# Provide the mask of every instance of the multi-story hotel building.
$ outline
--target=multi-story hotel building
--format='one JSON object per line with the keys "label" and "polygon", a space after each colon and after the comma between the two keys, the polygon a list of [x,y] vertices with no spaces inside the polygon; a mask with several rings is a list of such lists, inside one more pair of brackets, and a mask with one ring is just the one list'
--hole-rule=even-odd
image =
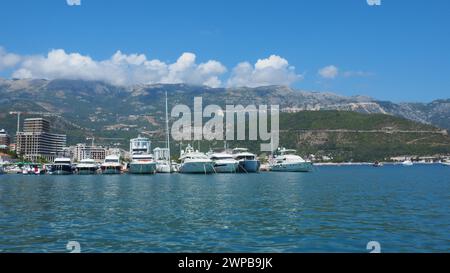
{"label": "multi-story hotel building", "polygon": [[16,151],[18,155],[23,157],[28,160],[35,161],[41,158],[52,162],[63,150],[66,145],[66,135],[50,133],[50,123],[48,120],[41,118],[28,118],[30,119],[25,119],[24,124],[23,132],[17,132]]}
{"label": "multi-story hotel building", "polygon": [[74,161],[78,162],[85,159],[92,159],[98,162],[102,162],[105,159],[106,155],[106,149],[102,147],[90,146],[85,145],[87,144],[78,144],[75,146],[74,153]]}
{"label": "multi-story hotel building", "polygon": [[0,131],[0,149],[8,149],[10,144],[10,137],[6,130],[2,129]]}

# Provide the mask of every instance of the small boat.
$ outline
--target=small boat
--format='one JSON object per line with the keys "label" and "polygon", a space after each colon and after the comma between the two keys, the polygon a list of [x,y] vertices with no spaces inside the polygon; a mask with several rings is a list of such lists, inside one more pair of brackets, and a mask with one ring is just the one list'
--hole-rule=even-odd
{"label": "small boat", "polygon": [[310,172],[312,169],[312,162],[304,160],[303,158],[295,154],[296,150],[282,148],[277,151],[278,155],[275,157],[270,165],[270,171],[279,172]]}
{"label": "small boat", "polygon": [[440,163],[444,166],[450,166],[450,160],[445,160]]}
{"label": "small boat", "polygon": [[249,152],[248,153],[248,149],[244,148],[236,148],[234,149],[233,150],[233,158],[239,162],[238,171],[239,172],[250,173],[259,172],[260,166],[261,165],[259,160],[258,160],[256,155]]}
{"label": "small boat", "polygon": [[383,167],[384,165],[384,164],[378,161],[375,161],[373,165],[371,166],[376,167]]}
{"label": "small boat", "polygon": [[217,173],[236,173],[238,170],[239,165],[239,161],[235,160],[231,154],[223,153],[213,153],[209,155],[209,157],[214,163],[214,168]]}
{"label": "small boat", "polygon": [[99,167],[95,160],[91,159],[84,159],[80,161],[80,162],[76,167],[76,173],[80,175],[93,175],[98,173]]}
{"label": "small boat", "polygon": [[4,168],[5,173],[10,174],[22,174],[22,170],[19,166],[15,165],[14,165],[12,166],[11,166]]}
{"label": "small boat", "polygon": [[73,168],[72,163],[70,158],[56,158],[54,161],[54,163],[51,168],[51,173],[54,175],[69,175],[73,174]]}
{"label": "small boat", "polygon": [[188,145],[184,152],[183,150],[180,157],[181,163],[179,169],[179,173],[202,174],[210,174],[215,172],[214,166],[214,162],[210,159],[203,153],[196,151],[189,145]]}
{"label": "small boat", "polygon": [[413,166],[413,162],[410,160],[404,160],[406,161],[402,162],[402,165],[405,166]]}
{"label": "small boat", "polygon": [[121,174],[122,170],[122,165],[120,162],[120,157],[116,155],[110,155],[105,158],[104,163],[101,164],[101,170],[102,174]]}

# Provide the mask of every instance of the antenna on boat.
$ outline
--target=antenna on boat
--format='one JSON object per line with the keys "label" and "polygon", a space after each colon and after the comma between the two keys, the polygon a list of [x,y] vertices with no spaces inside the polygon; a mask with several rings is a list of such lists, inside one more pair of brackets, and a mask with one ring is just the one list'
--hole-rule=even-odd
{"label": "antenna on boat", "polygon": [[169,167],[171,170],[171,162],[170,145],[170,137],[169,128],[168,111],[168,100],[167,91],[165,91],[165,98],[166,116],[166,133],[167,141],[168,157],[168,161]]}

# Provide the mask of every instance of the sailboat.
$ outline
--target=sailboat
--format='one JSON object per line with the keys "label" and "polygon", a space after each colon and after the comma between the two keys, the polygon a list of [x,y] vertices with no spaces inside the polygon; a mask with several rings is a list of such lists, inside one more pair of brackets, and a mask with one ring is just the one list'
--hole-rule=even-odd
{"label": "sailboat", "polygon": [[170,139],[169,130],[168,109],[168,103],[167,90],[165,93],[165,97],[166,117],[165,115],[166,121],[166,148],[164,149],[156,148],[154,151],[155,158],[157,163],[156,169],[158,173],[170,173],[173,171],[171,162],[170,151]]}

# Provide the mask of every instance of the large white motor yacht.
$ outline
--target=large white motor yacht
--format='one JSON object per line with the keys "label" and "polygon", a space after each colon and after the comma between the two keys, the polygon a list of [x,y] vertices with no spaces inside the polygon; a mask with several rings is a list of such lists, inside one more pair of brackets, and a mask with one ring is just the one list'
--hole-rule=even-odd
{"label": "large white motor yacht", "polygon": [[260,162],[255,154],[249,152],[248,149],[244,148],[237,148],[233,149],[233,158],[239,162],[238,168],[238,172],[250,173],[259,172],[260,168]]}
{"label": "large white motor yacht", "polygon": [[239,161],[233,158],[233,155],[225,153],[210,153],[209,157],[214,163],[214,167],[216,172],[219,173],[236,173],[238,170],[239,165]]}
{"label": "large white motor yacht", "polygon": [[130,141],[130,152],[132,156],[132,161],[129,166],[129,174],[155,174],[156,172],[157,163],[154,159],[153,155],[150,154],[151,144],[150,140],[144,137],[138,136],[138,138],[132,139]]}
{"label": "large white motor yacht", "polygon": [[214,162],[210,159],[203,153],[196,151],[189,145],[188,145],[183,153],[182,151],[180,158],[181,162],[179,169],[179,173],[188,173],[209,174],[215,172],[214,167]]}
{"label": "large white motor yacht", "polygon": [[282,148],[277,150],[277,154],[269,165],[270,167],[270,171],[281,172],[308,172],[312,170],[312,163],[303,159],[303,158],[295,154],[296,150]]}
{"label": "large white motor yacht", "polygon": [[95,160],[91,159],[84,159],[79,162],[76,167],[76,173],[80,175],[88,175],[97,174],[97,172],[99,168],[99,166]]}
{"label": "large white motor yacht", "polygon": [[111,155],[106,157],[103,164],[101,164],[101,168],[102,174],[121,174],[122,170],[122,165],[120,161],[120,157],[117,155]]}

